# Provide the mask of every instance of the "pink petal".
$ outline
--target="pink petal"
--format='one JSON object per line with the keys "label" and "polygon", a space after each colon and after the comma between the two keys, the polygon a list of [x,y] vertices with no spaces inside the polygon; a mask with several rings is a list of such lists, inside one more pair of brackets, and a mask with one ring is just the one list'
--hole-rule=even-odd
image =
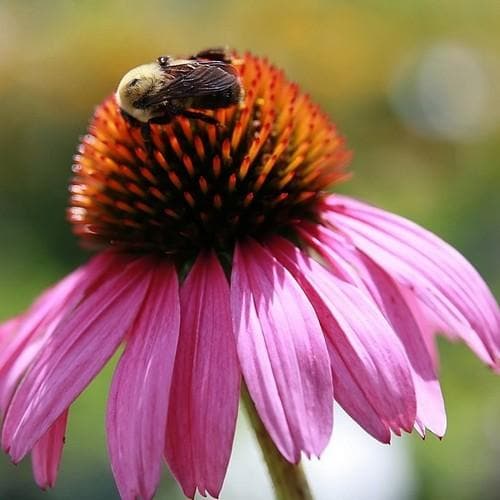
{"label": "pink petal", "polygon": [[[19,326],[22,321],[22,316],[17,316],[7,321],[0,325],[0,353],[5,352],[10,344],[14,341],[19,330]],[[0,379],[0,412],[4,413],[7,407],[8,403],[17,383],[18,378],[17,376],[13,377],[8,369]]]}
{"label": "pink petal", "polygon": [[[0,409],[5,409],[20,379],[46,340],[50,336],[65,314],[73,308],[83,297],[85,292],[93,283],[96,279],[101,278],[112,260],[112,255],[109,251],[95,257],[89,262],[66,277],[39,297],[26,313],[3,325],[5,330],[8,326],[12,331],[9,336],[5,333],[1,336],[5,339],[0,347]],[[12,325],[16,326],[14,331]]]}
{"label": "pink petal", "polygon": [[14,462],[19,462],[90,382],[115,351],[141,307],[151,277],[151,262],[146,259],[133,260],[129,257],[116,255],[104,282],[95,284],[78,306],[63,320],[44,345],[30,370],[13,397],[4,420],[2,439],[3,446],[10,454]]}
{"label": "pink petal", "polygon": [[108,404],[107,421],[108,444],[112,467],[122,499],[152,498],[160,480],[169,394],[179,332],[180,310],[177,274],[173,264],[157,262],[149,289],[113,378]]}
{"label": "pink petal", "polygon": [[268,432],[282,454],[288,461],[296,463],[300,460],[300,453],[319,455],[327,444],[332,429],[333,415],[332,402],[333,390],[328,352],[322,331],[314,310],[298,283],[270,252],[255,242],[251,241],[236,246],[231,283],[231,300],[234,328],[237,338],[238,353],[244,377],[253,401]]}
{"label": "pink petal", "polygon": [[33,360],[40,350],[45,340],[45,336],[30,340],[31,341],[24,346],[24,349],[13,360],[9,362],[9,369],[4,371],[0,380],[0,409],[3,413],[6,411],[11,398],[15,391],[23,375],[31,364]]}
{"label": "pink petal", "polygon": [[310,240],[325,259],[334,266],[339,257],[349,261],[356,270],[373,299],[390,323],[402,342],[408,356],[417,399],[417,418],[420,423],[439,436],[443,436],[446,429],[446,416],[443,397],[433,361],[425,343],[424,334],[421,330],[413,312],[399,286],[381,267],[367,257],[356,250],[342,244],[333,232],[325,228],[317,227],[319,240]]}
{"label": "pink petal", "polygon": [[343,196],[333,196],[328,201],[324,218],[337,229],[349,236],[355,245],[395,278],[398,282],[411,289],[421,302],[432,311],[446,331],[458,334],[483,361],[494,364],[500,353],[499,309],[487,287],[479,275],[461,255],[437,237],[410,221]]}
{"label": "pink petal", "polygon": [[404,296],[406,303],[411,310],[412,314],[418,325],[419,330],[423,339],[434,367],[434,370],[438,375],[439,371],[439,358],[438,347],[436,337],[436,326],[431,323],[428,318],[422,311],[421,305],[412,292],[403,287],[399,287],[400,292]]}
{"label": "pink petal", "polygon": [[354,419],[371,434],[382,442],[388,442],[390,438],[389,428],[399,434],[402,429],[410,431],[415,421],[416,409],[415,393],[406,355],[399,340],[381,313],[362,291],[336,277],[319,264],[285,240],[276,238],[271,243],[273,252],[298,281],[316,310],[327,339],[334,377],[335,398]]}
{"label": "pink petal", "polygon": [[22,315],[14,317],[6,321],[0,325],[0,353],[4,352],[6,348],[12,341],[15,335],[19,329],[19,326],[22,322]]}
{"label": "pink petal", "polygon": [[39,487],[43,489],[51,488],[55,485],[65,439],[66,428],[68,412],[64,411],[62,415],[55,421],[49,429],[35,445],[32,451],[32,463],[34,478]]}
{"label": "pink petal", "polygon": [[82,269],[78,269],[63,279],[53,287],[43,293],[23,316],[18,319],[16,333],[14,337],[4,347],[0,352],[0,374],[3,374],[8,368],[10,363],[15,359],[37,332],[44,329],[45,325],[55,318],[65,306],[68,296],[80,282],[82,274]]}
{"label": "pink petal", "polygon": [[204,495],[208,492],[212,496],[217,497],[222,486],[231,452],[238,408],[240,376],[231,321],[228,283],[217,257],[211,253],[199,255],[181,289],[181,329],[174,371],[168,418],[165,454],[168,463],[187,497],[193,498],[196,488]]}
{"label": "pink petal", "polygon": [[442,437],[446,430],[446,415],[443,397],[437,375],[431,357],[424,341],[424,337],[414,316],[398,286],[387,273],[367,258],[363,258],[364,264],[368,273],[365,279],[376,301],[389,320],[402,342],[409,358],[417,399],[417,420],[435,434]]}

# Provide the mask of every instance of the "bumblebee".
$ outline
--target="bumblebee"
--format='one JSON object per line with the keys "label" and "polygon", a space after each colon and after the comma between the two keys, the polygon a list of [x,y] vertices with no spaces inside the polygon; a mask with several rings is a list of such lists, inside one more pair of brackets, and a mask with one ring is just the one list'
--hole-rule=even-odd
{"label": "bumblebee", "polygon": [[207,123],[219,124],[213,116],[206,115],[203,111],[229,107],[240,102],[243,96],[243,91],[239,77],[231,56],[225,49],[212,48],[201,51],[187,59],[174,59],[169,56],[161,56],[153,63],[141,65],[127,72],[118,85],[116,92],[116,100],[123,114],[133,125],[140,126],[145,140],[150,141],[150,124],[167,124],[177,116],[200,120]]}

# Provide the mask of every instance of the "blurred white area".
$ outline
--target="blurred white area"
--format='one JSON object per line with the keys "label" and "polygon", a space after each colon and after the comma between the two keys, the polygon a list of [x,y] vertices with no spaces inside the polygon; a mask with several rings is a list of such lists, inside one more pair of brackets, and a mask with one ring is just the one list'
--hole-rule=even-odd
{"label": "blurred white area", "polygon": [[458,43],[442,42],[419,54],[409,54],[396,69],[389,91],[389,97],[393,107],[404,123],[409,127],[424,135],[458,142],[472,140],[489,133],[500,125],[500,89],[498,83],[499,71],[498,62],[479,51]]}
{"label": "blurred white area", "polygon": [[[329,445],[319,460],[304,461],[305,470],[316,500],[408,500],[415,497],[416,479],[405,439],[394,437],[391,445],[381,445],[366,433],[338,407],[336,407],[333,437]],[[221,495],[221,500],[273,500],[272,486],[257,444],[244,415],[244,411],[240,411],[238,430],[229,469]]]}

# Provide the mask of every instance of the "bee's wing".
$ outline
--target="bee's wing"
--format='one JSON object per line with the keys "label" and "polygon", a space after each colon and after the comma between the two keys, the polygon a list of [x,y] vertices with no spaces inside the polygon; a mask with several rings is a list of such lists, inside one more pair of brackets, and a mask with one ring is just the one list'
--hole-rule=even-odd
{"label": "bee's wing", "polygon": [[144,104],[147,106],[159,104],[164,101],[179,98],[198,97],[212,94],[229,89],[235,85],[235,79],[236,71],[230,65],[209,63],[211,64],[201,64],[192,70],[185,73],[175,78],[165,85],[163,89],[145,99]]}

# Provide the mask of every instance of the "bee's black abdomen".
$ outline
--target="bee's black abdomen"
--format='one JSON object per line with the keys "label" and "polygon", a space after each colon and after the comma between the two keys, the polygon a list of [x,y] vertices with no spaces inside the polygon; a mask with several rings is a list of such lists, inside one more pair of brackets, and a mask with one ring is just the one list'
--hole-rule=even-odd
{"label": "bee's black abdomen", "polygon": [[211,48],[205,49],[191,56],[190,59],[197,60],[203,60],[220,61],[225,63],[230,64],[232,60],[232,57],[229,51],[223,47],[215,47]]}

